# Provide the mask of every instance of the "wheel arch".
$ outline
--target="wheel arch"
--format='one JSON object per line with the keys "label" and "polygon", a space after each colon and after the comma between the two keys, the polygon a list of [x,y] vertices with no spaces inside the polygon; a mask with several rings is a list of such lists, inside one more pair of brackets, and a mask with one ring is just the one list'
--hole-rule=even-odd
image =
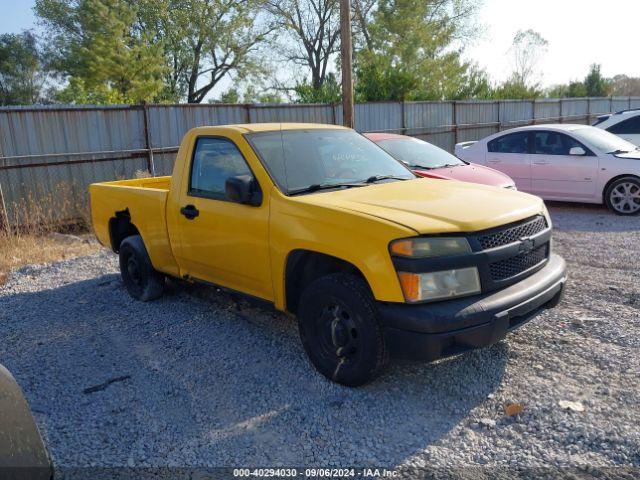
{"label": "wheel arch", "polygon": [[363,279],[371,291],[371,286],[361,269],[352,263],[344,259],[316,251],[305,249],[295,249],[288,254],[284,272],[285,273],[284,286],[284,302],[286,310],[295,314],[298,308],[300,298],[304,290],[310,283],[319,278],[326,275],[339,272],[350,273]]}
{"label": "wheel arch", "polygon": [[128,207],[125,210],[117,211],[109,221],[109,232],[111,248],[115,253],[119,253],[119,248],[123,240],[128,237],[136,235],[140,235],[140,231],[131,220],[131,216]]}
{"label": "wheel arch", "polygon": [[613,183],[616,181],[626,177],[632,177],[640,181],[640,175],[634,174],[629,174],[623,174],[617,175],[608,180],[604,186],[602,193],[602,199],[604,204],[606,205],[607,201],[606,200],[606,195],[607,191],[611,185]]}

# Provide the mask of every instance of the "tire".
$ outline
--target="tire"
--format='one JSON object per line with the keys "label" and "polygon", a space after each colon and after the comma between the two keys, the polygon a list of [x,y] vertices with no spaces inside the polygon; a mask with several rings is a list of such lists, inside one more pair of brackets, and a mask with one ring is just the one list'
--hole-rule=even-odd
{"label": "tire", "polygon": [[627,176],[618,179],[611,183],[606,189],[604,195],[604,201],[608,208],[618,215],[634,215],[640,213],[640,178],[632,176]]}
{"label": "tire", "polygon": [[148,254],[140,235],[136,235],[125,238],[122,242],[119,249],[119,259],[121,275],[122,280],[129,294],[134,298],[144,302],[153,300],[158,298],[163,295],[165,281],[165,277],[153,268]]}
{"label": "tire", "polygon": [[313,281],[304,291],[301,297],[298,312],[298,322],[300,335],[303,346],[311,362],[318,371],[330,380],[343,385],[353,387],[364,385],[379,376],[388,362],[389,354],[382,326],[379,320],[375,301],[366,283],[360,278],[350,274],[337,273],[325,276]]}

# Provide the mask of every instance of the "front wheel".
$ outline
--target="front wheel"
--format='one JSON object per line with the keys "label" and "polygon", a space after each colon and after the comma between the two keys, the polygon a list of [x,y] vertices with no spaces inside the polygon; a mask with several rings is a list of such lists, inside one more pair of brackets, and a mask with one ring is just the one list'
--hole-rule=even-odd
{"label": "front wheel", "polygon": [[144,244],[141,236],[137,235],[125,238],[122,242],[119,248],[119,261],[121,273],[121,277],[128,292],[132,297],[141,301],[150,301],[158,298],[163,294],[165,281],[164,276],[153,268],[152,264]]}
{"label": "front wheel", "polygon": [[375,301],[365,281],[354,275],[339,273],[325,276],[314,281],[306,288],[301,297],[298,315],[299,330],[303,346],[311,362],[319,372],[332,381],[351,387],[363,385],[375,379],[382,371],[388,362],[389,355],[382,327],[379,320]]}
{"label": "front wheel", "polygon": [[640,213],[640,179],[632,176],[627,176],[619,179],[611,183],[607,188],[604,195],[607,207],[617,214],[622,215],[632,215]]}

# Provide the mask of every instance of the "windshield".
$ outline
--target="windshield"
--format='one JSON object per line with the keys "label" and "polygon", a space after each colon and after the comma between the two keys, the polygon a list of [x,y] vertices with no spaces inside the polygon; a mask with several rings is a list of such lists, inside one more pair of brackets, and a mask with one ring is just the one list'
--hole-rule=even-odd
{"label": "windshield", "polygon": [[617,152],[627,152],[636,150],[637,147],[633,144],[611,133],[599,128],[591,127],[585,127],[572,132],[578,139],[583,141],[589,145],[604,153]]}
{"label": "windshield", "polygon": [[404,139],[394,139],[384,140],[377,142],[381,147],[397,159],[402,161],[412,166],[420,166],[428,168],[440,168],[446,166],[452,166],[465,165],[465,163],[453,155],[438,147],[416,138],[408,138]]}
{"label": "windshield", "polygon": [[[375,144],[352,130],[308,129],[310,130],[288,130],[249,134],[247,138],[257,152],[279,188],[286,193],[303,190],[311,186],[336,184],[363,183],[375,176],[390,176],[405,179],[415,178],[413,173]],[[390,182],[394,179],[384,179]]]}

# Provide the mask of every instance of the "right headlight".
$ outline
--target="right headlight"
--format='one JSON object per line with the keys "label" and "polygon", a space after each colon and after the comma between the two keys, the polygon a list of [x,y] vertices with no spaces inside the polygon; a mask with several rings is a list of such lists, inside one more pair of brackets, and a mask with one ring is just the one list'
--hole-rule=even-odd
{"label": "right headlight", "polygon": [[465,296],[480,293],[481,289],[480,281],[477,267],[462,268],[435,272],[423,273],[397,272],[404,295],[407,302],[416,302]]}
{"label": "right headlight", "polygon": [[552,221],[550,215],[546,206],[543,206],[543,209],[542,214],[545,218],[547,223],[547,227],[551,228],[552,226]]}
{"label": "right headlight", "polygon": [[397,240],[390,244],[390,250],[392,255],[413,258],[421,258],[459,255],[471,253],[471,248],[466,238],[462,237],[414,237]]}

